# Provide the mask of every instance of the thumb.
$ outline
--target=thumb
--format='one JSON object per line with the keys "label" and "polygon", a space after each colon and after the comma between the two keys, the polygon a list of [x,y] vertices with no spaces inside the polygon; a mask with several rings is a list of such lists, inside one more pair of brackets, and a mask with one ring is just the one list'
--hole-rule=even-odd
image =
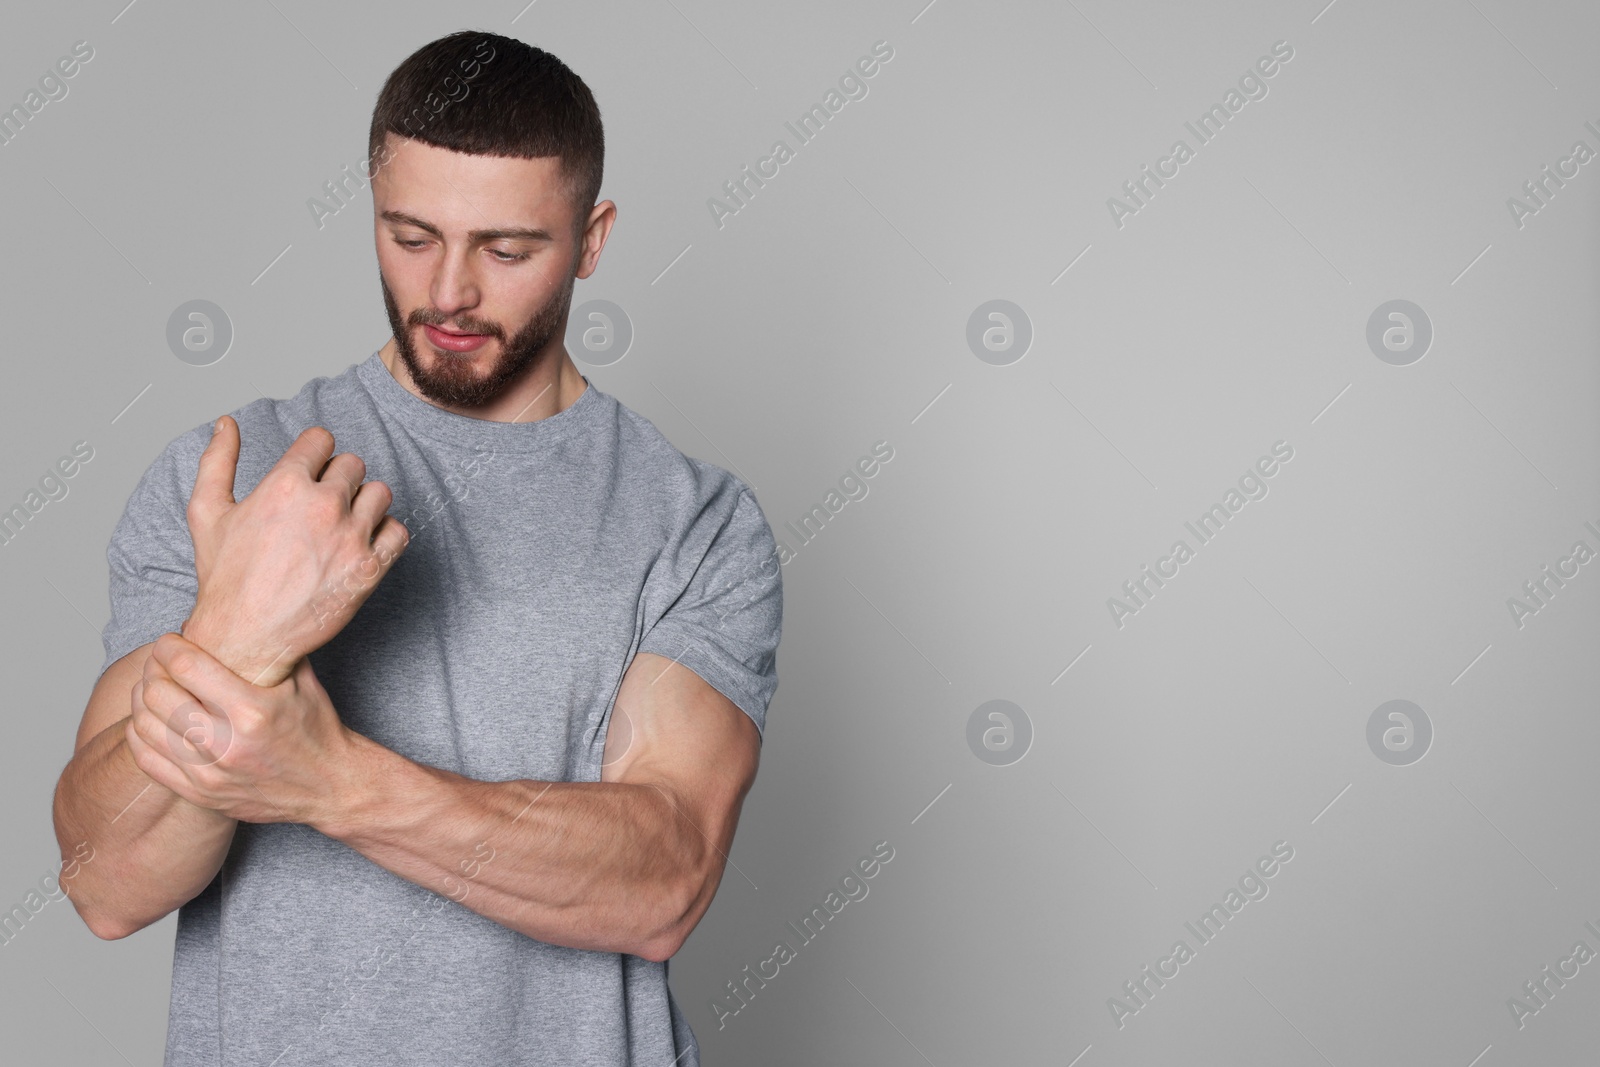
{"label": "thumb", "polygon": [[296,692],[305,692],[321,697],[326,697],[326,691],[314,671],[309,653],[301,657],[290,674],[289,679]]}
{"label": "thumb", "polygon": [[216,421],[212,438],[200,458],[194,487],[189,506],[189,520],[210,521],[235,504],[233,493],[240,442],[238,425],[231,416],[223,415]]}

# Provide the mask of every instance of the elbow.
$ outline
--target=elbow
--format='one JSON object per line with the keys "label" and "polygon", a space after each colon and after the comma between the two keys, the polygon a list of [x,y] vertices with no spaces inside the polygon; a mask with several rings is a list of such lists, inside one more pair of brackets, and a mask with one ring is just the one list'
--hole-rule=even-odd
{"label": "elbow", "polygon": [[110,941],[119,940],[129,936],[143,927],[113,919],[99,918],[92,920],[85,917],[84,922],[92,934],[101,940]]}
{"label": "elbow", "polygon": [[652,962],[664,962],[677,953],[687,939],[689,933],[695,924],[692,918],[681,905],[681,901],[673,899],[670,907],[664,906],[662,912],[648,930],[641,933],[631,953]]}
{"label": "elbow", "polygon": [[684,880],[675,890],[663,891],[660,898],[660,909],[651,928],[642,935],[632,954],[653,962],[665,962],[678,952],[709,906],[711,896],[715,890],[715,882],[698,875]]}
{"label": "elbow", "polygon": [[633,954],[652,962],[661,963],[666,961],[676,954],[686,939],[687,931],[680,933],[674,930],[665,930],[648,938],[640,944]]}
{"label": "elbow", "polygon": [[92,906],[73,896],[69,896],[79,917],[92,934],[100,940],[113,941],[125,938],[148,926],[150,921],[138,921],[126,915],[120,915],[101,907]]}
{"label": "elbow", "polygon": [[676,951],[663,947],[643,947],[633,954],[651,962],[661,963],[671,958]]}
{"label": "elbow", "polygon": [[664,963],[678,952],[686,938],[667,934],[663,934],[643,944],[635,954],[646,960],[657,963]]}
{"label": "elbow", "polygon": [[138,931],[142,926],[118,917],[94,912],[86,913],[80,909],[78,914],[93,936],[105,941],[113,941],[125,938]]}

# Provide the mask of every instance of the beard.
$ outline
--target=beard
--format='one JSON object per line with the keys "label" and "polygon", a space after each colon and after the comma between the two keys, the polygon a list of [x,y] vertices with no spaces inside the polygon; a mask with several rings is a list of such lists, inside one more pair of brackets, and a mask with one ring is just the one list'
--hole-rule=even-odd
{"label": "beard", "polygon": [[[569,274],[563,287],[509,340],[500,324],[467,316],[448,316],[428,307],[417,308],[402,320],[395,298],[380,270],[380,280],[385,308],[399,355],[420,393],[437,404],[454,407],[480,408],[495,400],[528,371],[544,349],[564,331],[577,276]],[[412,328],[424,325],[443,327],[448,322],[454,330],[492,336],[500,345],[499,357],[485,375],[474,373],[473,362],[483,350],[473,353],[440,352],[429,345],[430,358],[426,367],[420,359],[412,339]]]}

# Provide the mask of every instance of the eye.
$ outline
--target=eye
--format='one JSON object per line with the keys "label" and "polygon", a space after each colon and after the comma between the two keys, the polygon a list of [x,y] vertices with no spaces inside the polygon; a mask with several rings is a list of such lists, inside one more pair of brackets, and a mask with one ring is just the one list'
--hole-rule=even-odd
{"label": "eye", "polygon": [[404,239],[396,237],[394,242],[405,248],[415,250],[427,243],[425,240],[417,239]]}
{"label": "eye", "polygon": [[519,262],[528,259],[531,253],[527,252],[513,254],[494,249],[488,249],[500,262],[508,263]]}

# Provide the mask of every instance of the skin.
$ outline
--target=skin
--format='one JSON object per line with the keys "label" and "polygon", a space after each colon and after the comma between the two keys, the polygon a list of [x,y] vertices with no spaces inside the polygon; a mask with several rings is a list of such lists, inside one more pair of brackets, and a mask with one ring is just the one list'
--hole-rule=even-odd
{"label": "skin", "polygon": [[[406,547],[407,529],[386,512],[393,495],[321,427],[307,428],[244,501],[231,494],[240,446],[237,423],[225,415],[201,460],[188,512],[200,590],[185,626],[111,664],[95,686],[54,799],[55,826],[64,861],[85,840],[96,848],[73,882],[71,900],[90,929],[104,939],[122,938],[169,914],[209,885],[226,855],[238,822],[301,822],[358,850],[381,866],[525,935],[554,944],[666,960],[680,947],[713,899],[759,757],[759,735],[748,716],[693,672],[663,657],[640,652],[623,675],[598,782],[479,781],[414,762],[345,727],[305,656],[342,629]],[[379,353],[386,367],[414,395],[460,415],[494,421],[533,421],[566,410],[587,387],[561,343],[574,280],[592,274],[616,216],[615,204],[601,201],[580,222],[555,160],[466,156],[390,135],[391,157],[373,181],[378,259],[394,336]],[[447,353],[429,342],[423,323],[493,337],[474,354]],[[471,238],[469,231],[540,230],[545,236]],[[349,595],[331,600],[318,592],[355,574]]]}

